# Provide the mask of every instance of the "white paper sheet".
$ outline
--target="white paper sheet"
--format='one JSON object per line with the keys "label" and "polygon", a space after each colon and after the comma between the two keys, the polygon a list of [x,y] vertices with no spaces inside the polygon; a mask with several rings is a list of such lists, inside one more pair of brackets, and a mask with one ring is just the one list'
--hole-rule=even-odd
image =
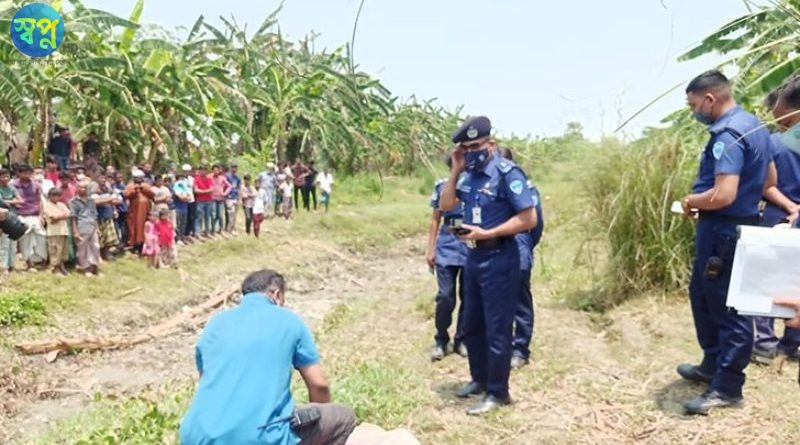
{"label": "white paper sheet", "polygon": [[751,226],[741,226],[732,268],[732,273],[726,305],[733,308],[742,315],[763,316],[778,318],[792,318],[795,314],[794,310],[772,304],[772,299],[779,296],[800,297],[800,230],[792,230]]}

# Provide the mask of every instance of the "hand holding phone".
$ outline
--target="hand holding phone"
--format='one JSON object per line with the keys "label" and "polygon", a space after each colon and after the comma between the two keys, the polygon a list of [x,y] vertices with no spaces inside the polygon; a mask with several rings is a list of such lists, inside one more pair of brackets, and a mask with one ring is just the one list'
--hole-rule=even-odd
{"label": "hand holding phone", "polygon": [[453,227],[455,228],[450,228],[450,231],[455,234],[459,236],[467,235],[468,234],[472,232],[470,231],[472,230],[461,227]]}

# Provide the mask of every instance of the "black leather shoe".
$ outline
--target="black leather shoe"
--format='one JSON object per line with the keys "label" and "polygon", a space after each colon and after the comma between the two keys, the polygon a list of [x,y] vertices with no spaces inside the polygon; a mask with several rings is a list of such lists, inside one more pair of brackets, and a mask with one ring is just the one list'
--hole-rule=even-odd
{"label": "black leather shoe", "polygon": [[440,345],[436,345],[433,349],[431,355],[431,360],[433,361],[437,361],[442,360],[445,356],[445,347],[444,347]]}
{"label": "black leather shoe", "polygon": [[694,365],[688,364],[682,364],[677,367],[677,373],[683,378],[690,381],[705,383],[711,383],[713,376],[704,373],[700,371],[699,367]]}
{"label": "black leather shoe", "polygon": [[520,356],[513,356],[510,363],[511,370],[512,369],[518,369],[528,364],[529,360]]}
{"label": "black leather shoe", "polygon": [[509,398],[504,399],[498,398],[492,395],[487,395],[483,400],[483,401],[475,405],[465,412],[469,415],[481,415],[486,414],[502,406],[507,405],[511,403],[511,399]]}
{"label": "black leather shoe", "polygon": [[463,343],[460,343],[454,346],[454,352],[461,356],[462,357],[467,358],[468,356],[468,351],[466,347]]}
{"label": "black leather shoe", "polygon": [[473,381],[461,388],[456,392],[456,396],[460,398],[466,398],[472,395],[479,395],[485,391],[485,386]]}
{"label": "black leather shoe", "polygon": [[696,415],[707,415],[711,409],[715,408],[736,407],[741,407],[743,401],[742,397],[732,397],[726,396],[716,391],[709,390],[696,398],[684,404],[685,409],[687,414]]}

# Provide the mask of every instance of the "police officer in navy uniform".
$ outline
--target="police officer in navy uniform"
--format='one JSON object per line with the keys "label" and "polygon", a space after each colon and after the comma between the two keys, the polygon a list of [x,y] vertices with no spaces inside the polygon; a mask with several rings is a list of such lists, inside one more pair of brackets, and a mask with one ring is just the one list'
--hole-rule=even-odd
{"label": "police officer in navy uniform", "polygon": [[[447,354],[449,339],[448,330],[452,321],[452,314],[456,306],[456,294],[458,289],[458,299],[461,303],[458,310],[453,347],[453,351],[464,357],[467,357],[467,349],[463,342],[463,268],[466,262],[467,250],[466,243],[455,235],[449,228],[461,224],[463,217],[463,204],[450,211],[444,213],[439,207],[441,192],[447,179],[440,179],[435,185],[430,204],[433,210],[429,230],[426,258],[429,267],[435,271],[438,287],[435,310],[435,321],[436,333],[434,338],[435,344],[431,356],[433,361],[441,360]],[[444,162],[451,168],[451,159],[449,155]]]}
{"label": "police officer in navy uniform", "polygon": [[[764,191],[766,203],[762,217],[762,226],[771,227],[783,222],[792,222],[796,221],[800,205],[800,150],[795,151],[786,144],[793,144],[794,136],[789,130],[800,123],[800,76],[796,76],[769,95],[766,105],[772,112],[781,130],[771,136],[772,158],[777,178],[777,184]],[[777,356],[798,358],[798,348],[800,344],[800,329],[787,326],[782,337],[779,340],[775,334],[773,318],[763,317],[755,317],[755,343],[753,353],[753,360],[759,363],[768,364]]]}
{"label": "police officer in navy uniform", "polygon": [[710,138],[703,152],[697,178],[691,193],[683,199],[684,214],[694,216],[694,208],[699,210],[695,242],[695,255],[689,291],[691,305],[697,337],[704,354],[699,365],[681,364],[676,371],[686,380],[709,383],[708,391],[683,405],[689,414],[706,414],[713,408],[741,405],[745,377],[744,370],[749,362],[753,344],[753,322],[751,318],[736,314],[726,307],[726,300],[737,237],[737,225],[759,225],[759,204],[767,175],[769,159],[769,133],[755,116],[738,107],[733,97],[728,79],[717,70],[704,73],[692,80],[686,89],[688,103],[697,121],[709,126]]}
{"label": "police officer in navy uniform", "polygon": [[465,336],[472,382],[458,391],[457,395],[463,398],[487,392],[482,401],[466,412],[471,415],[481,415],[511,402],[508,385],[512,352],[512,326],[520,290],[521,274],[519,251],[513,235],[533,229],[537,222],[534,201],[527,183],[527,178],[519,167],[496,154],[496,142],[490,137],[491,124],[488,118],[482,116],[468,119],[453,135],[452,140],[458,147],[453,151],[451,172],[442,192],[440,206],[443,211],[454,210],[460,203],[464,203],[464,222],[460,236],[468,242],[469,250],[464,272]]}
{"label": "police officer in navy uniform", "polygon": [[[528,364],[530,357],[530,343],[532,338],[534,326],[534,315],[533,298],[531,290],[531,277],[534,260],[533,251],[541,239],[544,223],[540,195],[536,186],[529,180],[528,185],[534,200],[537,218],[537,223],[534,229],[516,234],[515,236],[520,256],[521,280],[521,291],[514,319],[513,348],[511,363],[511,369],[518,369]],[[513,161],[513,152],[508,148],[503,147],[498,150],[503,158]]]}

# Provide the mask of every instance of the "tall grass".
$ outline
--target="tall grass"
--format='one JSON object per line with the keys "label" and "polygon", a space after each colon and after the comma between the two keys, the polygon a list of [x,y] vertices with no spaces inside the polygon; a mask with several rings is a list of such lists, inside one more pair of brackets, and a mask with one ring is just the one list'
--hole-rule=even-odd
{"label": "tall grass", "polygon": [[664,130],[652,133],[648,137],[627,145],[606,142],[583,186],[590,199],[590,217],[593,223],[606,229],[609,258],[606,280],[601,286],[603,290],[584,302],[585,308],[602,310],[619,303],[638,293],[658,289],[669,292],[684,287],[688,281],[691,258],[693,254],[693,225],[689,220],[670,211],[671,203],[689,192],[696,173],[702,145],[701,138],[695,133]]}

